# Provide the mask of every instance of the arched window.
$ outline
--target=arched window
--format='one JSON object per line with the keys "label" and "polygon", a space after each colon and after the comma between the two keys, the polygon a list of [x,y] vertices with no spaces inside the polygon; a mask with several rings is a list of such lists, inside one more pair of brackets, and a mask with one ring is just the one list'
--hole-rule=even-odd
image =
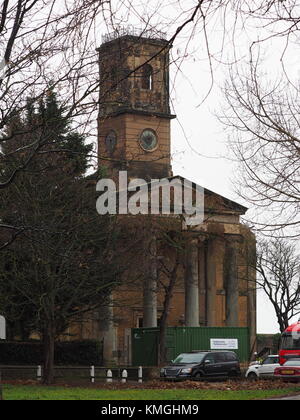
{"label": "arched window", "polygon": [[153,69],[151,65],[147,64],[143,67],[142,72],[142,88],[148,90],[153,90]]}

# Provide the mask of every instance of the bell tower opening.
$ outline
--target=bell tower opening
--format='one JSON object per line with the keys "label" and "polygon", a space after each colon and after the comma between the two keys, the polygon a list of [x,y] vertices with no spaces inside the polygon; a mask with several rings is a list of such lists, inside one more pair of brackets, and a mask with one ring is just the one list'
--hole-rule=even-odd
{"label": "bell tower opening", "polygon": [[117,33],[110,34],[104,37],[104,42],[99,49],[100,90],[98,128],[99,154],[99,165],[104,166],[114,173],[124,169],[128,170],[130,178],[154,179],[172,176],[171,163],[171,120],[177,117],[170,112],[169,81],[170,45],[162,34],[144,33],[138,37],[136,31],[123,30],[121,36]]}
{"label": "bell tower opening", "polygon": [[142,88],[146,90],[153,90],[153,69],[151,65],[147,64],[145,64],[142,71]]}

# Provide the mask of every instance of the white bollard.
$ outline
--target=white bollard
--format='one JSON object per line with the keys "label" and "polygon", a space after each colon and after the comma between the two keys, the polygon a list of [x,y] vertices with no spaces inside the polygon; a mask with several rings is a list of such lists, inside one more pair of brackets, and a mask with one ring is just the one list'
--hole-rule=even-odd
{"label": "white bollard", "polygon": [[37,369],[37,380],[40,381],[42,380],[42,366],[39,365]]}
{"label": "white bollard", "polygon": [[92,383],[94,384],[95,382],[95,366],[91,366],[90,372],[91,382]]}
{"label": "white bollard", "polygon": [[143,368],[141,367],[139,367],[138,374],[138,383],[143,383]]}
{"label": "white bollard", "polygon": [[124,383],[126,383],[128,378],[128,374],[127,370],[124,370],[122,373],[122,383],[126,384]]}
{"label": "white bollard", "polygon": [[113,381],[113,374],[111,370],[108,370],[107,373],[107,383],[112,383]]}

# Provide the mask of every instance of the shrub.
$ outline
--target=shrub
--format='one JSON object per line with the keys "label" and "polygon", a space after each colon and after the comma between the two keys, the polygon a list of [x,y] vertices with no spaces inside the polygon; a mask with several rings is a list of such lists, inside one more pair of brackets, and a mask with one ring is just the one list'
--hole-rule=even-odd
{"label": "shrub", "polygon": [[[98,366],[102,366],[102,347],[100,342],[96,341],[75,341],[73,342],[57,342],[55,348],[55,364],[69,366],[73,365],[76,366],[82,365],[87,366],[93,365]],[[40,342],[30,342],[26,343],[20,342],[0,342],[0,365],[43,365],[43,344]]]}

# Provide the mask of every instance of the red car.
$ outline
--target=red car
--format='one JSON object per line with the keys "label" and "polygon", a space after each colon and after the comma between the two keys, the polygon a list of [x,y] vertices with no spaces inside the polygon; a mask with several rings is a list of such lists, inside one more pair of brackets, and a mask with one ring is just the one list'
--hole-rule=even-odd
{"label": "red car", "polygon": [[285,381],[292,382],[300,382],[300,359],[294,360],[296,359],[292,360],[289,360],[282,366],[275,369],[275,378],[282,379]]}

